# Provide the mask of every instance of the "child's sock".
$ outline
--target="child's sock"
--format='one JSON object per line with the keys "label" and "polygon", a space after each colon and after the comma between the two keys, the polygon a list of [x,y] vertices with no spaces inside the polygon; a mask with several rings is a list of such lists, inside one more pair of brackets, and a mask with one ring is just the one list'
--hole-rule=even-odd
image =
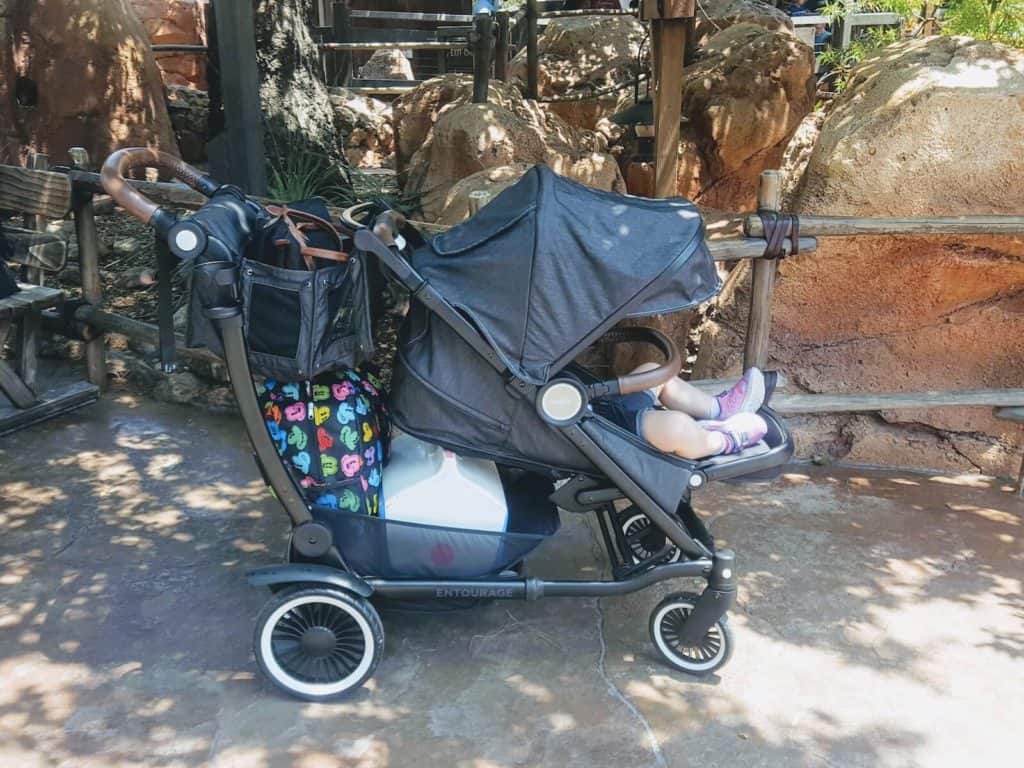
{"label": "child's sock", "polygon": [[753,413],[739,413],[724,421],[709,421],[699,422],[702,427],[710,432],[719,434],[722,438],[722,450],[712,455],[729,455],[737,453],[756,444],[763,439],[768,430],[767,424],[763,418]]}

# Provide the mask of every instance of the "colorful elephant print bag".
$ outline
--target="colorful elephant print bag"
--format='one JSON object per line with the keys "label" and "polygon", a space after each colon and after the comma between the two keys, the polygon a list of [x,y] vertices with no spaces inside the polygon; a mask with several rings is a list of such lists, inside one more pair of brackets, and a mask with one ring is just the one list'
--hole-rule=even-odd
{"label": "colorful elephant print bag", "polygon": [[296,479],[308,501],[321,506],[375,516],[380,516],[382,472],[390,442],[390,425],[377,377],[367,365],[356,369],[346,369],[324,373],[309,381],[286,383],[269,380],[257,384],[257,393],[268,430],[283,461]]}

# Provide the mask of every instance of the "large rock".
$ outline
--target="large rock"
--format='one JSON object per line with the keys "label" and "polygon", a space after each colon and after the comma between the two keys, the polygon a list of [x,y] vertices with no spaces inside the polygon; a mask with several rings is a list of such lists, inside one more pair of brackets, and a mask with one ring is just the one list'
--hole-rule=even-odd
{"label": "large rock", "polygon": [[702,206],[724,210],[747,210],[755,207],[759,174],[763,169],[779,167],[786,146],[804,116],[812,109],[814,97],[813,50],[792,35],[741,22],[712,37],[701,59],[684,70],[683,118],[677,190],[683,196],[699,202]]}
{"label": "large rock", "polygon": [[[538,41],[538,96],[542,98],[565,95],[589,89],[598,90],[635,79],[639,71],[638,56],[647,28],[632,16],[584,16],[552,20]],[[572,125],[592,129],[597,128],[600,120],[615,112],[620,94],[615,92],[598,99],[547,104],[546,108],[559,115]],[[524,46],[510,64],[509,75],[524,91],[527,78],[526,50]]]}
{"label": "large rock", "polygon": [[[464,74],[450,74],[428,80],[396,100],[393,104],[393,120],[396,142],[396,167],[400,173],[404,173],[414,153],[423,145],[441,114],[472,101],[472,77]],[[500,81],[490,80],[488,92],[488,103],[507,109],[512,109],[522,102],[522,95],[515,87]]]}
{"label": "large rock", "polygon": [[210,101],[207,91],[179,85],[170,85],[166,87],[167,95],[167,104],[175,134],[183,159],[191,163],[201,163],[206,161],[206,139],[208,128]]}
{"label": "large rock", "polygon": [[476,104],[468,103],[443,111],[427,140],[411,159],[404,192],[420,195],[420,203],[426,220],[435,220],[450,203],[448,196],[450,190],[457,182],[482,170],[521,163],[531,164],[545,163],[558,173],[598,188],[625,191],[625,185],[614,158],[603,151],[599,137],[572,128],[556,117],[528,105],[514,111],[492,104]]}
{"label": "large rock", "polygon": [[[771,357],[803,390],[832,392],[1020,387],[1024,360],[1024,242],[1021,238],[932,236],[821,239],[818,252],[786,260],[782,265],[775,297]],[[799,213],[862,216],[992,214],[1020,214],[1024,207],[1024,187],[1020,183],[1024,124],[1024,54],[999,45],[962,38],[936,37],[889,46],[861,64],[825,121],[795,201]],[[993,418],[989,408],[893,411],[875,416],[802,420],[816,450],[858,461],[1010,474],[1019,462],[1019,427]],[[737,370],[746,296],[722,305],[719,322],[704,335],[698,367],[700,374],[714,375]]]}
{"label": "large rock", "polygon": [[405,80],[413,80],[414,77],[410,60],[406,57],[400,49],[381,49],[374,52],[368,61],[360,69],[358,77],[365,79]]}
{"label": "large rock", "polygon": [[383,167],[393,163],[395,146],[391,106],[381,101],[360,95],[343,88],[332,88],[330,97],[334,110],[337,129],[344,138],[345,153],[351,166],[357,168],[370,168]]}
{"label": "large rock", "polygon": [[55,163],[65,158],[68,147],[83,146],[97,163],[118,146],[149,145],[176,153],[177,149],[163,95],[162,83],[145,31],[128,0],[82,0],[40,3],[29,0],[3,0],[0,4],[0,124],[0,158],[18,161],[30,151],[47,152]]}
{"label": "large rock", "polygon": [[[145,28],[152,44],[205,45],[207,40],[205,9],[208,4],[203,0],[130,0]],[[205,56],[189,53],[162,52],[155,55],[166,85],[186,86],[202,90],[206,90]]]}
{"label": "large rock", "polygon": [[760,0],[702,0],[696,20],[696,32],[697,44],[703,46],[716,34],[735,24],[748,23],[758,25],[770,30],[792,34],[794,27],[789,15],[774,5]]}

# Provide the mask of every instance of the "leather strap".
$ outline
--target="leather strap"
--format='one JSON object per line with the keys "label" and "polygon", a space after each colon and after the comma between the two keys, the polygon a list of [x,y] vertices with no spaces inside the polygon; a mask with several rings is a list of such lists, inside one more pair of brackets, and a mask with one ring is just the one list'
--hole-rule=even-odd
{"label": "leather strap", "polygon": [[[763,258],[772,260],[784,258],[788,255],[797,255],[799,251],[799,218],[795,215],[781,214],[775,211],[759,210],[758,215],[762,223],[766,245]],[[786,248],[786,238],[790,238],[791,246],[787,254]]]}
{"label": "leather strap", "polygon": [[[311,213],[282,206],[267,205],[266,210],[275,218],[270,222],[270,226],[279,221],[283,221],[293,239],[298,243],[300,253],[310,271],[316,270],[314,259],[319,258],[344,263],[349,260],[349,254],[343,251],[342,236],[330,222]],[[303,230],[318,230],[330,233],[337,243],[337,251],[308,245],[308,237]],[[279,246],[290,245],[288,240],[279,240],[274,243]]]}

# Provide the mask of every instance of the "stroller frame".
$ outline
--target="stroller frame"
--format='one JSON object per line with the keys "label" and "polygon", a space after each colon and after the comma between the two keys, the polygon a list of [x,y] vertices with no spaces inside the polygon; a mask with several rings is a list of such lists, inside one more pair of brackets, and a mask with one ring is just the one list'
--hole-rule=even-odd
{"label": "stroller frame", "polygon": [[[616,381],[586,385],[561,376],[540,387],[515,377],[475,328],[404,257],[394,244],[395,222],[387,215],[378,218],[373,229],[363,227],[354,232],[357,249],[372,255],[408,293],[449,326],[506,379],[509,392],[533,401],[541,418],[567,438],[604,474],[604,478],[579,474],[566,481],[550,498],[559,508],[578,513],[595,513],[613,576],[603,580],[548,580],[507,572],[495,577],[475,579],[404,579],[364,577],[352,572],[332,540],[331,530],[315,520],[293,477],[282,463],[266,427],[258,401],[244,337],[238,265],[222,258],[211,261],[196,258],[193,277],[207,316],[221,335],[232,387],[261,472],[293,523],[287,563],[258,568],[246,574],[249,584],[279,592],[312,588],[329,590],[365,604],[373,614],[372,629],[382,649],[383,634],[378,617],[366,600],[372,596],[401,600],[510,599],[532,601],[547,597],[602,597],[629,594],[670,579],[699,578],[707,582],[700,595],[669,596],[659,609],[674,598],[686,597],[688,610],[676,633],[681,647],[696,647],[716,625],[728,636],[723,622],[736,597],[737,582],[734,553],[728,549],[716,549],[708,533],[690,506],[691,491],[710,481],[764,473],[788,461],[794,446],[781,421],[767,408],[761,410],[777,437],[776,444],[764,453],[723,463],[693,462],[678,509],[666,511],[580,426],[589,397],[618,392]],[[152,225],[175,248],[174,234],[189,223],[160,208],[137,212],[122,175],[129,167],[158,162],[207,195],[216,185],[210,178],[182,171],[177,160],[155,153],[126,160],[117,156],[144,150],[123,150],[110,158],[104,168],[106,187],[122,205]],[[629,499],[665,538],[660,551],[631,564],[629,547],[618,527],[609,525],[616,500]],[[582,406],[571,415],[549,413],[542,400],[546,390],[566,384],[583,393]],[[661,347],[667,358],[679,352],[671,341],[655,330],[631,328],[632,340],[644,340]],[[287,687],[271,673],[275,683],[300,697],[318,701],[333,696]],[[654,639],[664,657],[679,669],[698,674],[720,667],[728,659],[728,653],[712,668],[702,670],[677,664]],[[343,690],[359,686],[376,667],[376,658],[367,673]],[[674,547],[681,553],[680,562],[667,562]],[[259,630],[257,626],[257,657],[266,672],[267,666],[259,654]],[[651,627],[654,636],[656,615],[652,614]]]}

